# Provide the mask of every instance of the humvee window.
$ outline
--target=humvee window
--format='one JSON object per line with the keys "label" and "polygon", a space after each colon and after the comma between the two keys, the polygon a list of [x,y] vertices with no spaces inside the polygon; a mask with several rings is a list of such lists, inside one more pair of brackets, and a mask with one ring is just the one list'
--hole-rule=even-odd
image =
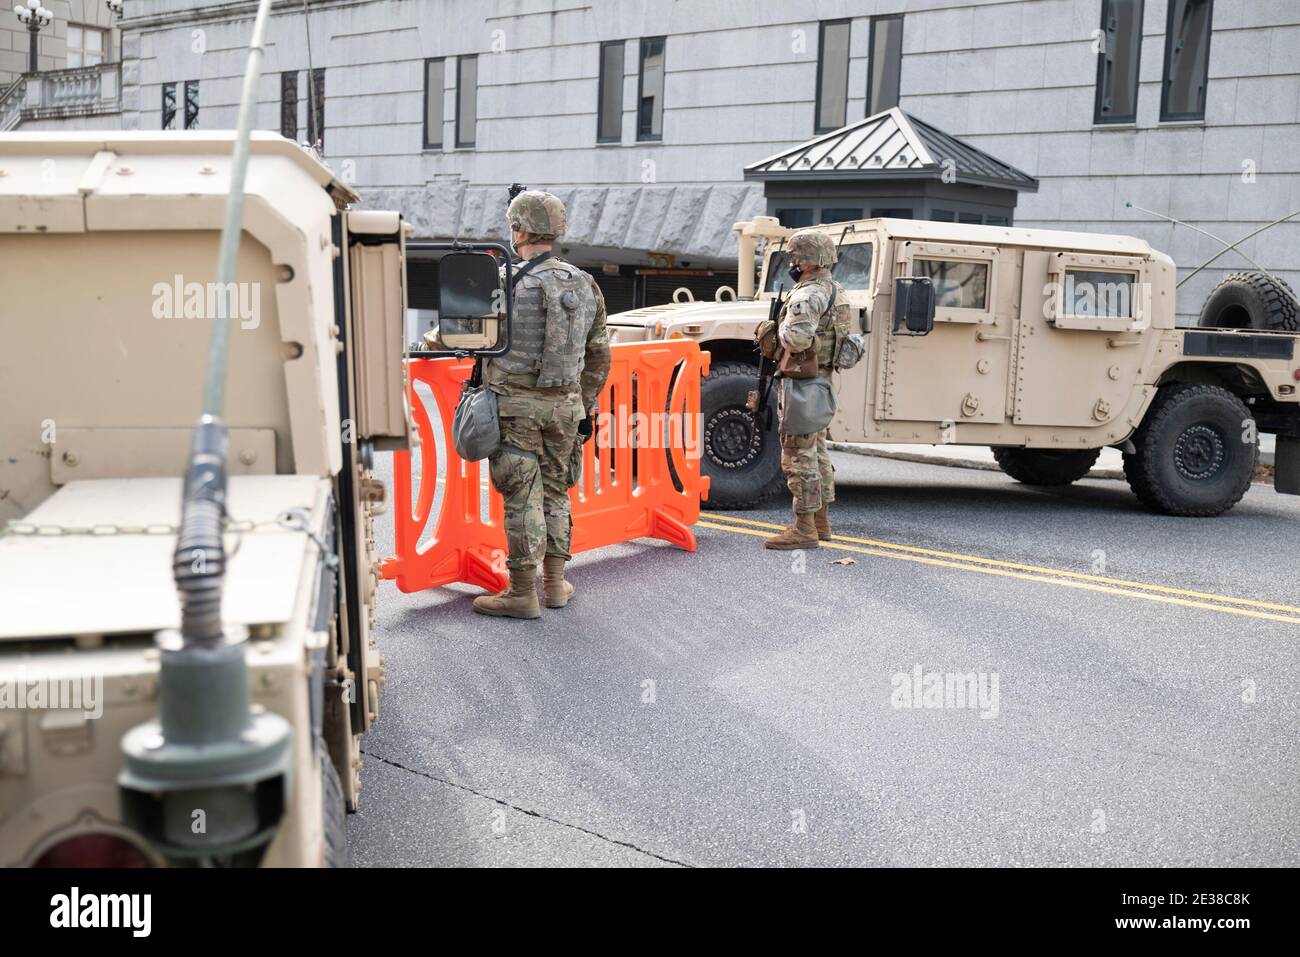
{"label": "humvee window", "polygon": [[848,290],[867,290],[870,284],[873,243],[857,243],[856,244],[840,246],[838,262],[832,269],[833,278]]}
{"label": "humvee window", "polygon": [[1083,270],[1067,270],[1064,286],[1064,314],[1076,316],[1118,318],[1133,318],[1133,288],[1136,276],[1132,273]]}
{"label": "humvee window", "polygon": [[931,278],[935,290],[936,308],[966,308],[980,310],[988,310],[987,295],[989,268],[988,263],[977,263],[918,258],[914,259],[914,275]]}
{"label": "humvee window", "polygon": [[782,284],[783,289],[787,291],[793,286],[788,275],[789,257],[786,251],[777,251],[769,258],[764,283],[763,292],[775,292],[778,283]]}

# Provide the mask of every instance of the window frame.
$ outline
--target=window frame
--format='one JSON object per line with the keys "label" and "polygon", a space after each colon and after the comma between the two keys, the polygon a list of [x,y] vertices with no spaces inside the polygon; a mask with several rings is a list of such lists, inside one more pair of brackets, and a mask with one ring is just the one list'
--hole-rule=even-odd
{"label": "window frame", "polygon": [[[187,131],[201,129],[198,125],[201,105],[199,100],[201,91],[200,80],[184,80],[182,110],[183,129]],[[191,97],[191,88],[193,88],[193,96]],[[194,109],[191,114],[191,105]]]}
{"label": "window frame", "polygon": [[[644,95],[645,67],[645,50],[647,44],[656,41],[662,41],[663,64],[661,70],[661,84],[660,97],[664,99],[666,92],[667,34],[640,38],[638,50],[638,86],[636,116],[636,141],[641,142],[662,142],[663,115],[665,111],[665,104],[660,102],[660,129],[658,133],[643,133],[641,127],[641,105]],[[653,131],[653,112],[652,110],[651,126]]]}
{"label": "window frame", "polygon": [[[852,31],[852,18],[841,18],[832,20],[819,21],[819,31],[814,110],[814,134],[819,135],[839,129],[848,124],[848,81],[852,57],[851,39]],[[844,105],[844,118],[838,125],[826,126],[822,124],[822,111],[824,68],[826,51],[825,44],[826,29],[833,26],[844,26],[849,30],[845,46],[844,83],[843,97]]]}
{"label": "window frame", "polygon": [[[308,144],[314,147],[319,139],[321,153],[324,154],[325,110],[326,93],[325,88],[326,67],[305,70],[307,85],[307,103],[306,128]],[[314,117],[312,107],[313,101],[315,105]],[[317,78],[319,82],[317,89]]]}
{"label": "window frame", "polygon": [[[900,33],[899,44],[899,52],[895,74],[899,100],[901,100],[901,64],[903,57],[903,45],[902,34],[905,16],[903,13],[871,16],[868,42],[867,81],[866,93],[864,105],[864,116],[870,116],[884,110],[872,110],[873,97],[872,80],[875,51],[876,30],[878,21],[898,20]],[[892,107],[886,107],[885,109],[898,107],[899,103],[895,102]]]}
{"label": "window frame", "polygon": [[[422,149],[427,150],[442,149],[444,145],[444,133],[446,121],[445,111],[446,83],[446,57],[429,57],[424,59],[424,105],[422,123]],[[440,121],[436,140],[430,140],[429,121],[429,83],[430,69],[433,63],[439,63],[442,73],[440,80],[440,93],[441,101],[439,108]]]}
{"label": "window frame", "polygon": [[[453,140],[456,149],[476,149],[478,116],[477,109],[478,74],[478,54],[458,55],[456,67],[456,103],[455,124]],[[463,90],[464,64],[470,60],[474,61],[474,118],[473,129],[469,132],[473,138],[468,140],[462,140],[463,102],[462,98]]]}
{"label": "window frame", "polygon": [[[922,242],[911,242],[907,247],[907,254],[900,263],[898,276],[917,276],[915,260],[922,260],[973,264],[987,266],[987,271],[984,308],[943,306],[936,305],[935,322],[987,325],[994,324],[999,275],[1000,254],[998,248],[975,245]],[[935,299],[938,304],[938,292],[936,288]]]}
{"label": "window frame", "polygon": [[[1049,306],[1045,317],[1049,325],[1057,329],[1084,330],[1106,332],[1140,332],[1150,328],[1152,311],[1148,265],[1143,259],[1133,256],[1103,256],[1088,254],[1062,252],[1049,257],[1047,276],[1050,286]],[[1134,278],[1130,301],[1131,316],[1123,317],[1081,315],[1065,312],[1065,286],[1068,273],[1081,271],[1106,272],[1132,274]]]}
{"label": "window frame", "polygon": [[[67,23],[65,38],[66,56],[69,62],[74,52],[81,58],[78,64],[67,63],[70,68],[77,68],[89,66],[98,66],[112,62],[110,56],[111,35],[109,30],[92,24],[76,23]],[[91,33],[101,36],[101,48],[98,52],[99,62],[95,64],[89,64],[84,61],[88,51],[86,45],[86,36]],[[71,41],[71,33],[74,29],[81,32],[81,41],[79,46],[74,47]]]}
{"label": "window frame", "polygon": [[[622,143],[623,129],[623,88],[626,71],[626,39],[600,42],[598,54],[597,119],[596,144]],[[606,71],[606,50],[617,46],[620,50],[619,59],[620,68],[619,75],[613,80],[617,85],[613,92],[617,99],[618,112],[617,131],[612,134],[601,132],[605,108],[606,83],[610,80]]]}
{"label": "window frame", "polygon": [[1208,106],[1208,77],[1213,34],[1214,0],[1205,0],[1209,8],[1207,17],[1205,59],[1204,68],[1201,78],[1201,86],[1203,93],[1200,113],[1172,113],[1168,111],[1169,96],[1171,88],[1170,68],[1171,64],[1173,36],[1173,19],[1177,4],[1175,0],[1168,0],[1167,5],[1166,28],[1161,83],[1160,122],[1204,122],[1206,110]]}
{"label": "window frame", "polygon": [[[1102,113],[1103,97],[1103,85],[1107,55],[1104,45],[1097,55],[1097,69],[1094,98],[1094,125],[1134,125],[1137,120],[1141,86],[1141,61],[1146,0],[1134,0],[1138,5],[1137,24],[1137,41],[1132,86],[1133,113],[1120,116],[1113,115],[1106,118]],[[1103,40],[1107,35],[1106,29],[1110,4],[1115,0],[1102,0],[1100,29]]]}
{"label": "window frame", "polygon": [[[294,70],[280,72],[280,112],[281,116],[280,129],[281,135],[297,143],[299,130],[298,123],[298,79],[299,71]],[[292,116],[293,129],[292,133],[286,132],[286,122]],[[286,92],[292,92],[292,108],[286,101]]]}
{"label": "window frame", "polygon": [[[177,89],[179,85],[177,81],[162,82],[160,89],[160,130],[175,130]],[[168,113],[170,105],[170,118]]]}

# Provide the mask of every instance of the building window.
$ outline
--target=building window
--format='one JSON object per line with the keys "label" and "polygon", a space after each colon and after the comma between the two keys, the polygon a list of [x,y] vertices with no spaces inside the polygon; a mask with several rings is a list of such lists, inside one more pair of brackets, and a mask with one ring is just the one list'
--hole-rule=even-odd
{"label": "building window", "polygon": [[1096,124],[1119,123],[1132,123],[1136,121],[1144,0],[1103,0],[1094,120]]}
{"label": "building window", "polygon": [[826,207],[821,209],[821,223],[825,224],[854,221],[864,218],[862,207],[848,208]]}
{"label": "building window", "polygon": [[423,149],[442,148],[445,101],[445,58],[434,58],[425,60],[425,87],[424,91],[425,107],[423,138]]}
{"label": "building window", "polygon": [[903,27],[903,15],[873,17],[870,22],[870,60],[868,72],[867,103],[867,115],[872,115],[899,105]]}
{"label": "building window", "polygon": [[885,218],[910,219],[914,216],[912,208],[906,208],[876,207],[871,210],[871,218]]}
{"label": "building window", "polygon": [[199,81],[185,81],[184,88],[184,130],[198,130],[199,100]]}
{"label": "building window", "polygon": [[1204,120],[1205,111],[1209,53],[1212,24],[1212,0],[1170,0],[1165,49],[1161,115],[1161,121]]}
{"label": "building window", "polygon": [[477,55],[457,57],[457,85],[456,148],[470,148],[475,146],[477,117]]}
{"label": "building window", "polygon": [[617,142],[621,140],[624,61],[625,42],[621,40],[601,44],[598,89],[598,142]]}
{"label": "building window", "polygon": [[638,97],[637,140],[661,140],[665,73],[665,37],[643,38],[640,44]]}
{"label": "building window", "polygon": [[281,135],[297,143],[298,131],[298,71],[281,72],[281,106],[280,129]]}
{"label": "building window", "polygon": [[955,222],[955,215],[953,211],[949,210],[935,208],[930,211],[929,220],[939,222]]}
{"label": "building window", "polygon": [[177,84],[174,82],[161,84],[161,130],[175,130],[176,99]]}
{"label": "building window", "polygon": [[813,208],[780,208],[775,210],[775,214],[781,226],[788,228],[801,228],[814,225],[815,217]]}
{"label": "building window", "polygon": [[107,47],[107,31],[87,26],[69,24],[67,28],[67,67],[93,66],[105,62]]}
{"label": "building window", "polygon": [[815,133],[827,132],[844,126],[846,121],[847,88],[851,20],[824,21],[820,24],[817,81],[817,111]]}
{"label": "building window", "polygon": [[325,126],[325,68],[316,68],[310,72],[307,107],[307,142],[323,153],[324,147],[323,138]]}

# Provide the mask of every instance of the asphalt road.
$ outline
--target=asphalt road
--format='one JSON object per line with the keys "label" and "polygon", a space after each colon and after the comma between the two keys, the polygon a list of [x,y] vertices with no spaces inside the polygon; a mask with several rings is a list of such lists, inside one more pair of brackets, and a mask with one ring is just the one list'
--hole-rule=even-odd
{"label": "asphalt road", "polygon": [[[1300,578],[1294,558],[1300,541],[1300,502],[1257,485],[1233,511],[1218,519],[1173,519],[1144,512],[1122,482],[1091,480],[1062,491],[1029,490],[1001,474],[838,454],[839,499],[831,512],[839,546],[800,553],[766,552],[759,537],[787,517],[781,507],[703,521],[696,554],[642,541],[581,556],[570,566],[576,600],[535,623],[488,619],[470,612],[471,588],[447,588],[407,596],[383,584],[377,632],[389,675],[380,723],[366,739],[361,810],[348,821],[354,865],[1300,865]],[[906,708],[918,667],[923,692],[931,674],[975,675],[986,693],[972,702],[921,694]]]}

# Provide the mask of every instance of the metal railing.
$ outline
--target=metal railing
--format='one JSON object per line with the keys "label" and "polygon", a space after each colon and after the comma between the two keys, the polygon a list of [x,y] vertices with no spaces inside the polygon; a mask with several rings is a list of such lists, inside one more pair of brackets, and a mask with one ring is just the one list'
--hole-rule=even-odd
{"label": "metal railing", "polygon": [[26,75],[19,78],[0,94],[0,132],[15,129],[24,121],[51,118],[69,118],[121,112],[121,63],[105,63],[92,66],[71,68]]}

